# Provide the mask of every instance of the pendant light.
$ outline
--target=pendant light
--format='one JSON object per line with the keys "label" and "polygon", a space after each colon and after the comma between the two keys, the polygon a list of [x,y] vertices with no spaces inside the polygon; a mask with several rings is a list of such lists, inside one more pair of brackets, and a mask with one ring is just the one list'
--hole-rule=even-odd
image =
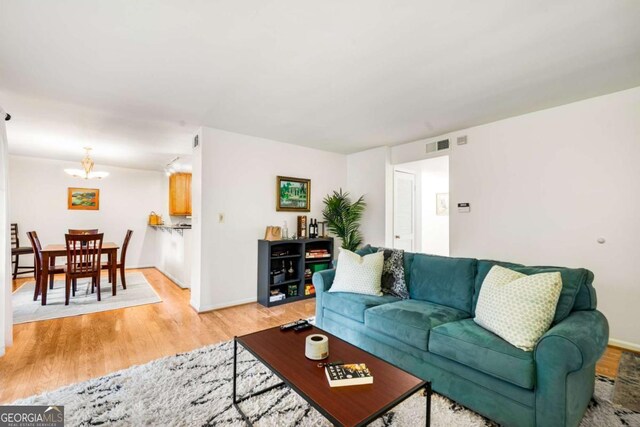
{"label": "pendant light", "polygon": [[85,156],[81,162],[83,169],[63,169],[66,173],[72,176],[85,179],[101,179],[106,177],[110,174],[107,172],[93,171],[94,163],[90,156],[91,147],[83,147],[86,152]]}

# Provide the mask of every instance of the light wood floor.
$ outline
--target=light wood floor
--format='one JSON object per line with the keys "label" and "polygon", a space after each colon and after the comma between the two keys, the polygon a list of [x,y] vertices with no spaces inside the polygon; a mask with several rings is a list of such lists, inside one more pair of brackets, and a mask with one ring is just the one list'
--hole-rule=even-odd
{"label": "light wood floor", "polygon": [[[301,301],[268,309],[255,303],[198,314],[189,305],[190,292],[180,288],[155,269],[133,270],[141,271],[163,300],[159,303],[79,316],[14,325],[14,344],[0,360],[0,403],[8,403],[18,399],[98,376],[163,357],[230,339],[235,335],[240,335],[278,325],[314,314],[315,300]],[[597,372],[614,378],[622,350],[610,347],[597,365]],[[14,282],[14,290],[27,281],[32,279],[19,279]]]}
{"label": "light wood floor", "polygon": [[[315,300],[305,300],[268,309],[255,303],[198,314],[189,305],[190,292],[179,287],[155,269],[132,270],[141,271],[163,300],[158,303],[78,316],[14,325],[14,344],[0,360],[0,403],[7,403],[28,396],[99,376],[134,365],[230,339],[235,335],[241,335],[314,315]],[[14,284],[14,290],[27,281],[32,279],[17,279]]]}

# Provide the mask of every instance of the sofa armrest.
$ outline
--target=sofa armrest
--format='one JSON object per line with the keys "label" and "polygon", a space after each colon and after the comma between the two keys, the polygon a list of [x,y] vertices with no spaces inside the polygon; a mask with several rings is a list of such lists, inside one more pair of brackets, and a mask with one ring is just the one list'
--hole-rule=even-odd
{"label": "sofa armrest", "polygon": [[329,290],[332,284],[335,277],[335,269],[328,269],[330,270],[325,270],[314,273],[312,277],[312,282],[314,286],[317,294],[318,293],[324,292]]}
{"label": "sofa armrest", "polygon": [[594,311],[578,311],[571,313],[568,317],[551,328],[538,342],[533,352],[536,363],[536,426],[548,426],[552,425],[575,426],[579,424],[593,393],[595,377],[595,364],[605,351],[608,341],[609,331],[608,322],[602,313]]}
{"label": "sofa armrest", "polygon": [[323,294],[329,290],[335,278],[335,269],[330,269],[317,272],[312,276],[312,282],[315,288],[316,296],[316,326],[322,328],[323,318],[322,304],[323,300]]}
{"label": "sofa armrest", "polygon": [[575,311],[568,317],[551,328],[537,343],[534,356],[537,365],[553,364],[556,369],[561,364],[566,372],[575,372],[598,361],[606,349],[609,335],[608,323],[603,314],[598,311]]}

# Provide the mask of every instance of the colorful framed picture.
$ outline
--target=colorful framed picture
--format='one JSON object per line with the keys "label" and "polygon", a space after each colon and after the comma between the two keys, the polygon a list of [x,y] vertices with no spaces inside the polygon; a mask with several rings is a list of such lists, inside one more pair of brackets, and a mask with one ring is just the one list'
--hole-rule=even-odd
{"label": "colorful framed picture", "polygon": [[98,189],[80,188],[68,187],[68,210],[99,210],[99,200],[100,190]]}
{"label": "colorful framed picture", "polygon": [[277,200],[276,211],[285,211],[308,212],[310,211],[310,201],[311,183],[310,179],[306,179],[278,176],[276,189],[277,193]]}

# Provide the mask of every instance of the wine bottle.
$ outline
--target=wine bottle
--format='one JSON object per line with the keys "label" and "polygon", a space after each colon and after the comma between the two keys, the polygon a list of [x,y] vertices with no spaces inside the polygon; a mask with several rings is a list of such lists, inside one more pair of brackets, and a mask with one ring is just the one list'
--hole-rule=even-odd
{"label": "wine bottle", "polygon": [[314,222],[313,226],[314,232],[314,238],[317,238],[318,236],[318,230],[317,219],[315,219]]}

